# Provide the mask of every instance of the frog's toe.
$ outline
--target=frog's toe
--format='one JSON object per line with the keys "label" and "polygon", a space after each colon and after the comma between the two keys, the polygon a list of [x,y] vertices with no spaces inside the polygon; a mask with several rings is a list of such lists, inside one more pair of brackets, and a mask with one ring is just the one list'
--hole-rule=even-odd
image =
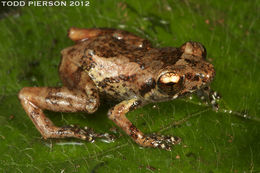
{"label": "frog's toe", "polygon": [[154,140],[150,143],[154,146],[152,147],[163,149],[170,151],[172,146],[180,143],[181,142],[181,138],[167,135],[168,136],[160,135],[153,134],[150,136],[149,137]]}
{"label": "frog's toe", "polygon": [[101,138],[102,141],[108,143],[114,142],[116,138],[115,136],[107,133],[102,133],[104,134],[98,134],[97,138],[98,137]]}
{"label": "frog's toe", "polygon": [[66,128],[73,132],[74,133],[74,137],[84,140],[85,140],[92,143],[95,141],[95,134],[93,130],[93,129],[85,127],[83,128],[85,129],[83,129],[76,125],[69,125],[68,127],[64,127]]}
{"label": "frog's toe", "polygon": [[220,94],[218,92],[214,91],[213,90],[210,94],[210,103],[215,111],[218,111],[219,109],[219,104],[218,104],[221,98]]}
{"label": "frog's toe", "polygon": [[163,140],[167,142],[166,143],[174,145],[182,143],[181,142],[181,138],[174,136],[165,136]]}
{"label": "frog's toe", "polygon": [[86,137],[85,141],[86,140],[90,142],[94,142],[94,140],[98,138],[107,143],[114,142],[114,141],[116,138],[115,136],[107,133],[98,133],[94,132],[94,130],[92,128],[84,127],[84,132],[82,133],[84,133]]}

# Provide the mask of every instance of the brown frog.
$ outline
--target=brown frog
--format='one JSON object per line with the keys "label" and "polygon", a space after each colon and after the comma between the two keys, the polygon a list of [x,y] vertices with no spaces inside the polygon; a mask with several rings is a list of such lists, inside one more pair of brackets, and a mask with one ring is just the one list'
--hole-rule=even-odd
{"label": "brown frog", "polygon": [[62,87],[25,87],[19,93],[19,98],[24,109],[36,127],[45,139],[50,138],[65,138],[69,137],[92,141],[97,137],[111,139],[111,136],[107,134],[99,134],[90,129],[81,129],[75,126],[63,127],[57,127],[44,115],[43,110],[49,110],[59,112],[79,112],[94,113],[99,107],[101,98],[107,101],[115,101],[118,103],[108,111],[108,117],[138,144],[144,147],[155,147],[170,150],[171,146],[180,142],[180,138],[171,136],[155,135],[145,135],[130,122],[126,117],[126,113],[149,103],[168,101],[197,91],[211,99],[209,85],[215,74],[213,66],[205,60],[206,56],[206,50],[199,42],[187,42],[178,48],[171,47],[159,48],[153,48],[149,41],[125,31],[113,29],[87,29],[71,28],[68,33],[69,39],[75,41],[76,45],[61,50],[62,58],[59,68],[59,73],[64,86]]}

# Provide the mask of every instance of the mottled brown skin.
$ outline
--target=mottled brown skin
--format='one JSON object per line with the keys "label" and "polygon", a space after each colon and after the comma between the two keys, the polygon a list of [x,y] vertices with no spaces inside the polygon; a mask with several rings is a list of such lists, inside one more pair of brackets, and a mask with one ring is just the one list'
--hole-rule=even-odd
{"label": "mottled brown skin", "polygon": [[[166,149],[170,149],[171,145],[179,143],[180,139],[176,137],[153,135],[145,135],[132,124],[126,117],[126,113],[137,108],[149,103],[172,100],[198,90],[201,91],[209,85],[213,78],[215,73],[213,66],[205,60],[206,56],[206,50],[199,42],[188,42],[177,48],[170,47],[162,48],[155,48],[146,40],[132,34],[126,31],[111,29],[87,29],[71,28],[68,34],[69,38],[77,43],[73,46],[66,48],[61,52],[62,58],[59,69],[60,76],[64,85],[60,88],[37,87],[23,88],[19,94],[19,98],[25,110],[33,122],[44,138],[60,138],[73,137],[92,141],[94,137],[104,136],[95,134],[94,132],[72,127],[61,128],[56,126],[44,115],[43,110],[48,110],[62,112],[82,112],[93,113],[98,109],[100,102],[100,98],[110,101],[115,101],[119,103],[109,110],[108,117],[127,133],[135,142],[142,146],[149,147],[156,147]],[[177,78],[170,78],[170,82],[167,81],[166,74],[177,76]]]}

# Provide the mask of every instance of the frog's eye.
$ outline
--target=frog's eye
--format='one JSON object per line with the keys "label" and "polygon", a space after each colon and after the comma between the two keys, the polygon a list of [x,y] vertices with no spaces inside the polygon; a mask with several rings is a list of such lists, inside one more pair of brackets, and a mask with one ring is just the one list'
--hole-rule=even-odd
{"label": "frog's eye", "polygon": [[175,73],[171,72],[167,73],[166,73],[160,76],[158,80],[157,84],[160,90],[162,90],[162,91],[167,93],[168,94],[174,94],[181,88],[182,82],[182,77]]}
{"label": "frog's eye", "polygon": [[197,42],[188,42],[184,44],[181,47],[181,49],[184,53],[193,55],[199,57],[203,57],[201,58],[206,59],[206,55],[207,55],[206,49],[201,43]]}

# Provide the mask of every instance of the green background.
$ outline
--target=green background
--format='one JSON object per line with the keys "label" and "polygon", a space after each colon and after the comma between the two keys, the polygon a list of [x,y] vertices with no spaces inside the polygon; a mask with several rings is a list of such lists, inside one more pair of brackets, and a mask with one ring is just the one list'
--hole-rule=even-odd
{"label": "green background", "polygon": [[[260,172],[260,91],[259,23],[259,1],[255,0],[246,1],[228,0],[209,1],[205,0],[198,1],[180,0],[128,1],[96,0],[90,2],[90,7],[27,7],[11,9],[1,8],[0,31],[0,172],[205,172],[209,173],[222,172]],[[167,151],[149,148],[141,148],[119,129],[117,134],[119,138],[113,143],[98,141],[93,144],[73,139],[63,140],[43,140],[38,132],[22,108],[17,98],[18,91],[25,86],[61,86],[57,71],[60,59],[60,50],[73,44],[66,36],[68,30],[71,26],[91,28],[92,27],[108,27],[125,29],[140,36],[151,40],[154,46],[162,47],[167,46],[178,46],[189,40],[198,41],[204,44],[208,53],[208,59],[214,66],[216,70],[216,75],[211,87],[222,95],[219,112],[215,112],[208,106],[202,103],[194,96],[192,100],[187,98],[143,107],[128,114],[130,120],[145,133],[159,132],[165,134],[180,136],[183,140],[182,144],[175,146],[171,152]],[[102,105],[98,112],[92,115],[81,113],[70,114],[45,112],[57,125],[77,124],[92,127],[99,132],[107,132],[112,133],[110,129],[115,126],[106,116],[109,105]]]}

